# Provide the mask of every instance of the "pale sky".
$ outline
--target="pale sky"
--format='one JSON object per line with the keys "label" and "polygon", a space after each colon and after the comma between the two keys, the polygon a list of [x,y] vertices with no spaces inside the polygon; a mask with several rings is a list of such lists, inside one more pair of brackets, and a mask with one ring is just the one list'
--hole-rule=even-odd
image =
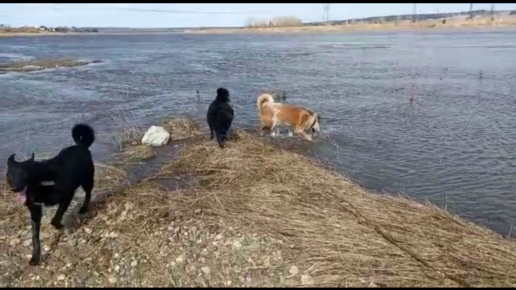
{"label": "pale sky", "polygon": [[[139,27],[143,28],[217,26],[242,26],[249,17],[266,18],[278,16],[296,16],[306,22],[323,20],[323,4],[317,4],[124,4],[0,4],[0,23],[15,26],[41,26],[116,27]],[[352,18],[401,14],[412,14],[413,4],[404,4],[394,3],[392,4],[330,4],[330,20],[340,20]],[[434,3],[430,4],[417,4],[417,13],[455,12],[468,10],[470,4],[445,4]],[[495,4],[495,10],[507,10],[516,9],[516,3],[508,3],[506,4]],[[491,4],[476,3],[474,9],[490,9]]]}

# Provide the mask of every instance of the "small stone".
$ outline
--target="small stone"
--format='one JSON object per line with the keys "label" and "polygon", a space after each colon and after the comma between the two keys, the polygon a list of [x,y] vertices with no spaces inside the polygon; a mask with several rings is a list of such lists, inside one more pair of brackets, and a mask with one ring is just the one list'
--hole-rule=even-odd
{"label": "small stone", "polygon": [[233,246],[234,249],[237,249],[241,248],[242,245],[241,244],[239,241],[234,241]]}
{"label": "small stone", "polygon": [[197,209],[193,212],[196,214],[200,214],[201,213],[201,209]]}
{"label": "small stone", "polygon": [[301,283],[304,285],[313,285],[315,283],[312,277],[308,275],[307,276],[306,274],[301,276]]}
{"label": "small stone", "polygon": [[84,230],[87,234],[91,234],[92,232],[93,231],[89,228],[84,228]]}
{"label": "small stone", "polygon": [[114,232],[111,232],[109,236],[109,237],[113,238],[117,238],[118,236],[118,234]]}
{"label": "small stone", "polygon": [[211,271],[209,267],[207,266],[205,266],[201,268],[201,270],[204,274],[209,275]]}
{"label": "small stone", "polygon": [[220,234],[219,234],[215,236],[215,240],[221,240],[223,236]]}
{"label": "small stone", "polygon": [[118,266],[117,264],[114,268],[115,271],[118,272],[119,272],[120,268],[119,264]]}
{"label": "small stone", "polygon": [[19,244],[20,244],[21,240],[16,238],[17,239],[12,239],[9,244],[11,245],[9,246],[13,246],[13,247]]}
{"label": "small stone", "polygon": [[133,141],[132,140],[130,144],[132,145],[130,146],[135,146],[139,145],[138,141],[134,140]]}
{"label": "small stone", "polygon": [[180,255],[176,258],[176,262],[178,263],[182,263],[184,261],[184,257],[181,255]]}
{"label": "small stone", "polygon": [[139,264],[138,263],[135,259],[133,262],[132,260],[131,267],[135,267]]}
{"label": "small stone", "polygon": [[59,276],[58,274],[57,280],[61,281],[64,280],[65,280],[66,276],[64,274],[60,274]]}
{"label": "small stone", "polygon": [[32,243],[31,239],[28,239],[23,242],[23,246],[28,247],[32,244]]}
{"label": "small stone", "polygon": [[110,276],[108,279],[108,281],[112,284],[113,284],[117,282],[117,278],[114,276]]}
{"label": "small stone", "polygon": [[75,239],[70,239],[68,242],[68,243],[71,247],[75,247],[77,244],[77,240]]}
{"label": "small stone", "polygon": [[294,266],[292,266],[289,271],[290,274],[292,275],[296,275],[300,272],[299,271],[298,267]]}

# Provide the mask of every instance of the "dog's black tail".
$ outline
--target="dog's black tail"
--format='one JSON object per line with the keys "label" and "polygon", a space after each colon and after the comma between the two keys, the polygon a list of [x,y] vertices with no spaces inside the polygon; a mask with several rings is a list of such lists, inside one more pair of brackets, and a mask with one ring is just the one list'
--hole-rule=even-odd
{"label": "dog's black tail", "polygon": [[92,127],[86,124],[77,124],[73,127],[72,132],[72,136],[76,144],[88,148],[94,143],[95,139],[95,133]]}

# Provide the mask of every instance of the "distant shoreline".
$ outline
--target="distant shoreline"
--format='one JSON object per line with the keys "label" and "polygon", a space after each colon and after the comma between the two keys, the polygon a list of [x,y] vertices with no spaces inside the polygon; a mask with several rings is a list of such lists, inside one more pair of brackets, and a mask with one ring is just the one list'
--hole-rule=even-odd
{"label": "distant shoreline", "polygon": [[294,33],[335,33],[358,32],[381,31],[411,31],[441,29],[463,29],[486,28],[504,28],[516,26],[516,17],[512,17],[502,18],[492,21],[487,17],[473,20],[457,19],[445,19],[418,21],[414,23],[410,21],[377,23],[354,23],[341,25],[315,26],[281,27],[247,28],[230,28],[208,29],[191,29],[181,32],[188,34],[227,34],[246,33],[269,34]]}
{"label": "distant shoreline", "polygon": [[24,32],[0,32],[0,37],[12,37],[25,36],[29,37],[46,36],[54,36],[75,35],[85,35],[96,34],[100,34],[102,33],[80,32],[71,32],[67,33],[63,32],[42,32],[38,33]]}
{"label": "distant shoreline", "polygon": [[0,37],[14,37],[25,36],[29,37],[46,36],[101,35],[130,35],[153,34],[243,34],[272,34],[295,33],[335,33],[358,32],[383,31],[387,32],[392,31],[411,31],[441,29],[463,29],[486,28],[504,28],[516,26],[516,17],[512,16],[492,20],[488,17],[483,17],[472,20],[460,19],[456,18],[418,21],[414,23],[410,21],[375,23],[354,23],[339,25],[323,25],[313,26],[309,25],[293,27],[275,27],[253,28],[207,28],[209,29],[197,28],[185,29],[181,31],[149,31],[95,32],[41,32],[37,33],[23,32],[12,32],[0,33]]}

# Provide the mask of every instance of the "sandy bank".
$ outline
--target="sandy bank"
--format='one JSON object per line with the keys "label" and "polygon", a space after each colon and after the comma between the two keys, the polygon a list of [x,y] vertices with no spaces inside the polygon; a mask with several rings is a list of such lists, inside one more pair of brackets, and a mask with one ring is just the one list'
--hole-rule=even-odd
{"label": "sandy bank", "polygon": [[99,60],[85,61],[76,59],[63,58],[59,59],[44,59],[38,60],[20,61],[16,61],[5,63],[0,63],[0,74],[4,73],[13,72],[27,72],[38,71],[51,68],[68,67],[73,67],[82,66],[94,63],[100,63],[103,61]]}
{"label": "sandy bank", "polygon": [[[373,194],[316,161],[246,132],[239,131],[223,151],[205,135],[178,141],[159,149],[130,146],[124,154],[124,160],[162,158],[162,163],[150,177],[120,189],[93,209],[91,219],[82,224],[76,223],[61,235],[47,223],[51,218],[48,213],[43,224],[42,242],[49,254],[44,266],[39,268],[29,267],[30,237],[28,214],[24,208],[14,203],[14,195],[6,191],[2,193],[0,207],[0,286],[62,286],[142,286],[206,287],[211,286],[254,286],[261,287],[282,286],[443,287],[471,286],[480,287],[510,287],[516,285],[516,243],[505,239],[491,231],[455,217],[432,205],[423,205],[407,199]],[[128,184],[126,166],[114,167],[99,164],[97,168],[98,187],[94,189],[94,194]]]}

